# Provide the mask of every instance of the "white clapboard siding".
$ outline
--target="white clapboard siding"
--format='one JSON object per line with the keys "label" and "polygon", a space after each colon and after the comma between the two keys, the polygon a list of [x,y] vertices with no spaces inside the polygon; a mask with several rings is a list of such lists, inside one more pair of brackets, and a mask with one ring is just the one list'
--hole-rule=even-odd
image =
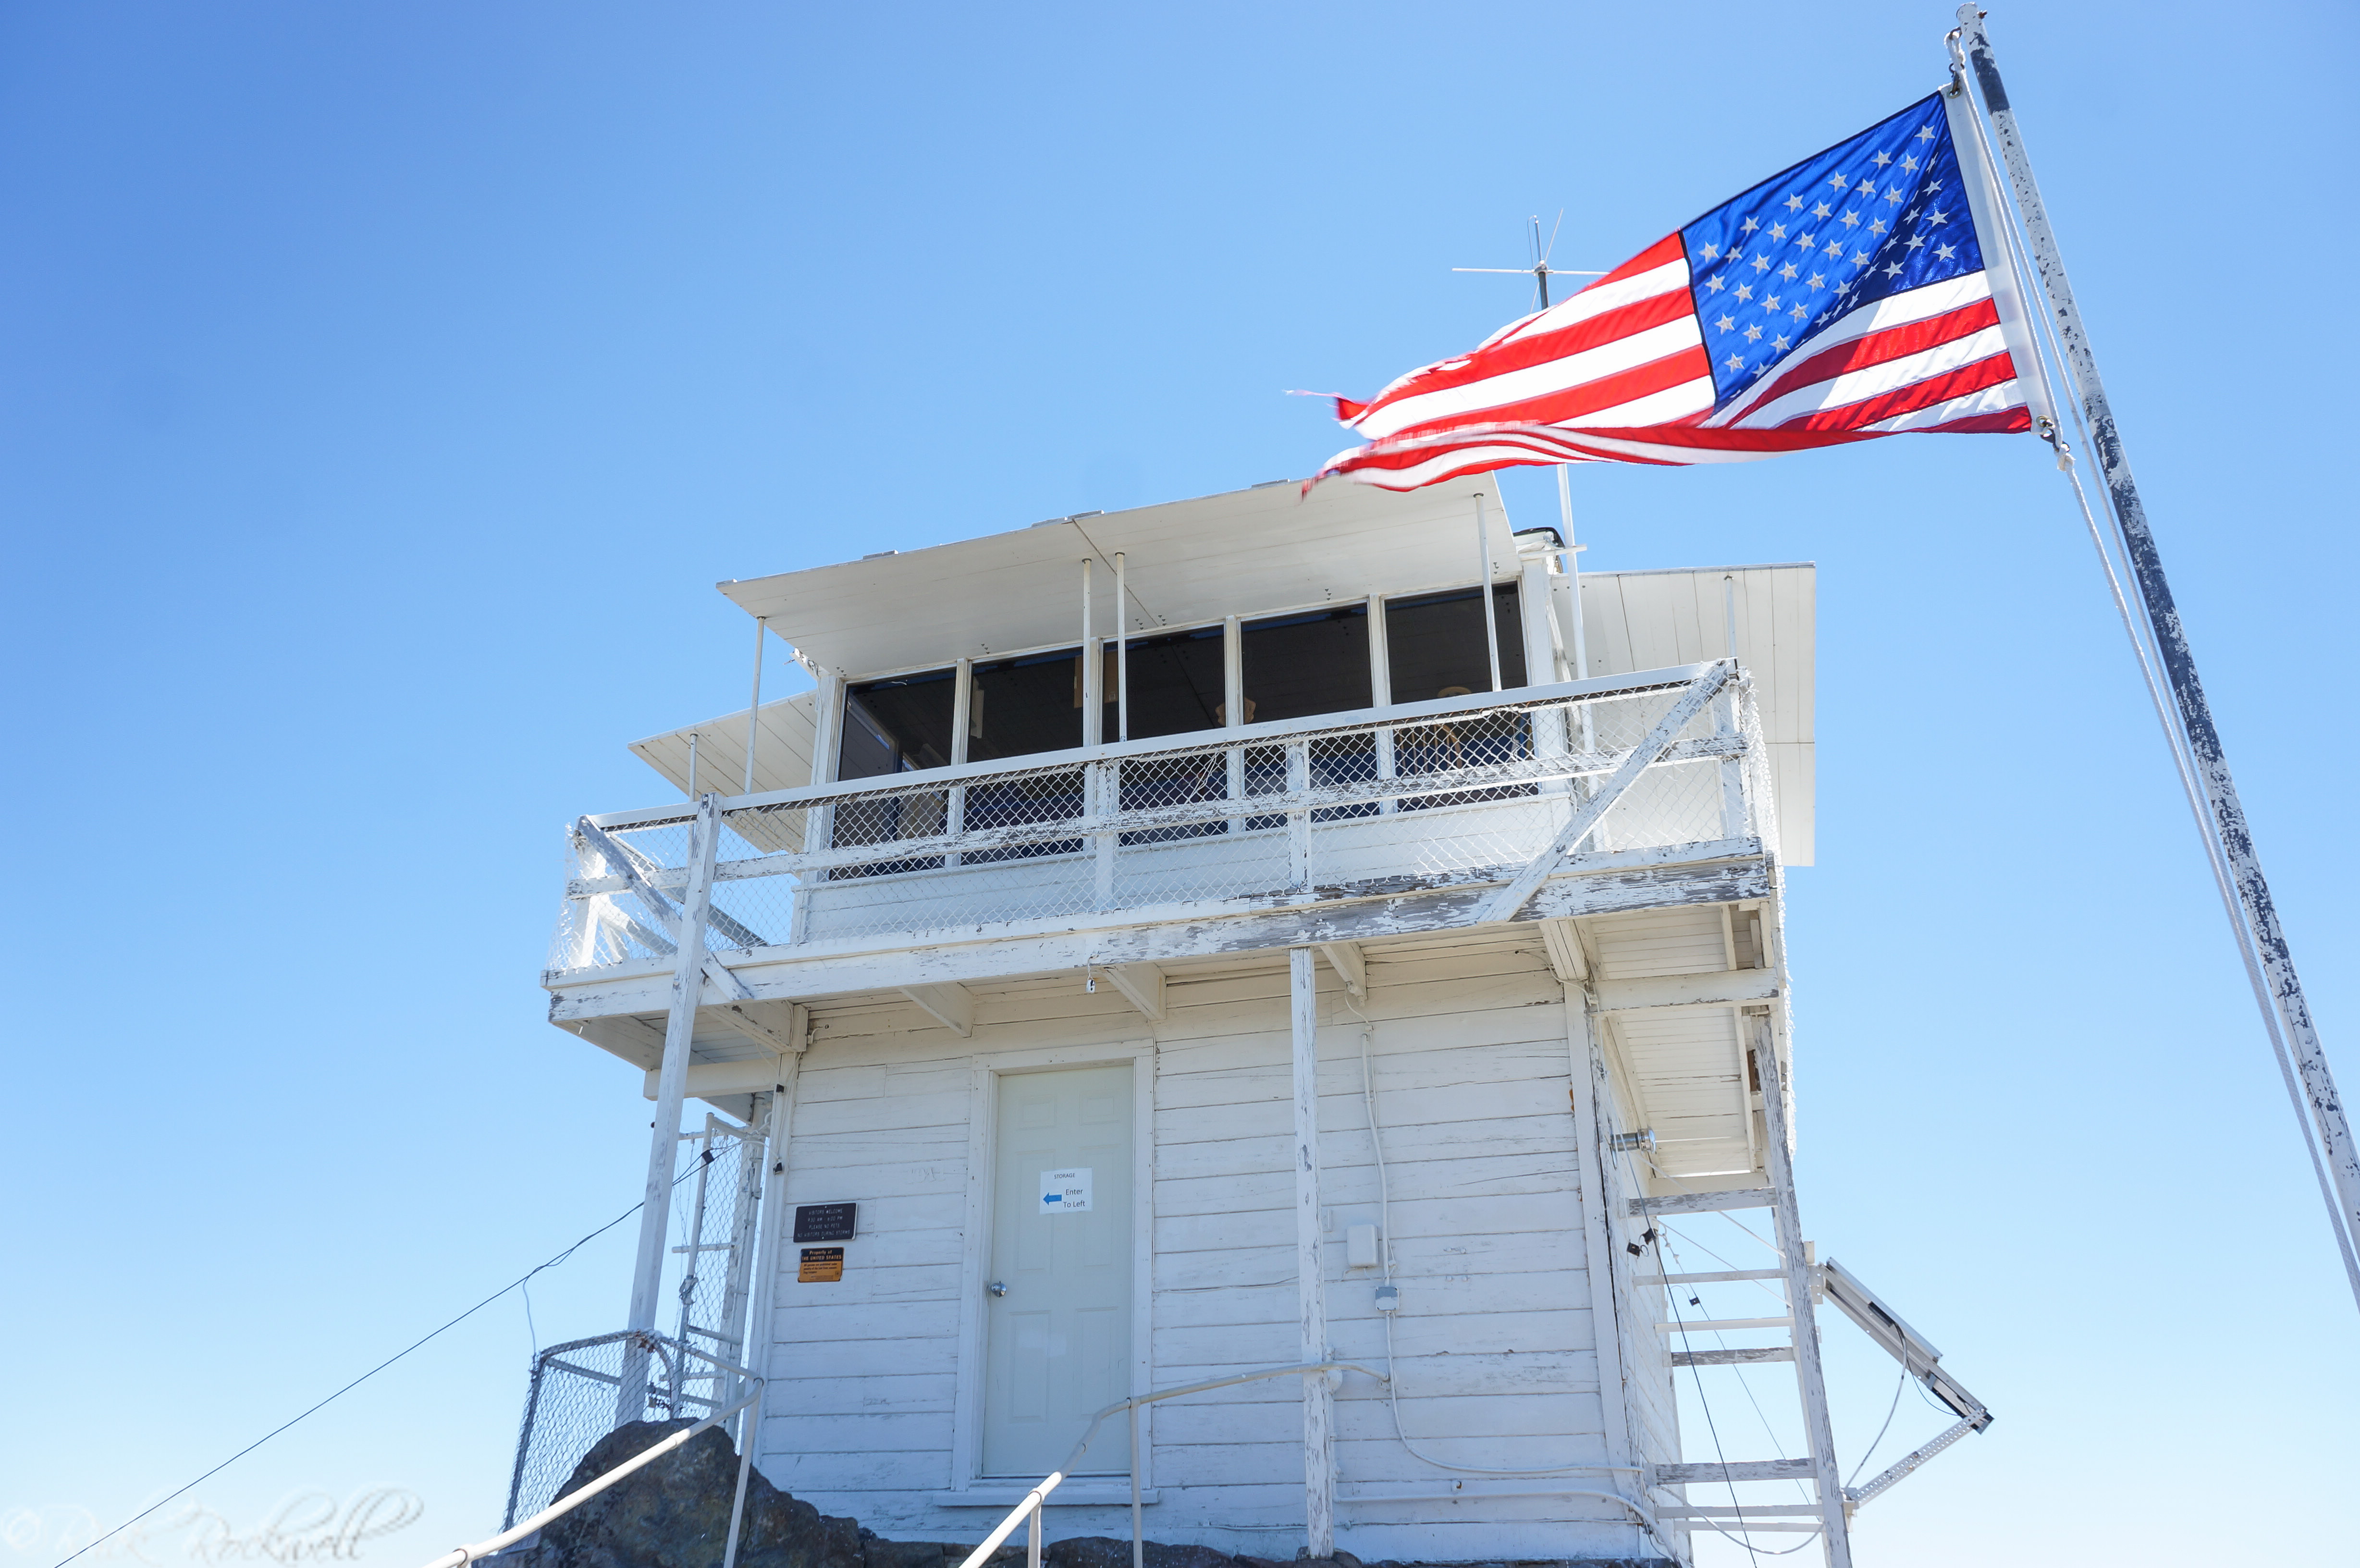
{"label": "white clapboard siding", "polygon": [[956,1379],[947,1373],[861,1377],[812,1375],[781,1383],[765,1406],[770,1416],[884,1413],[946,1413],[952,1409]]}
{"label": "white clapboard siding", "polygon": [[[759,1453],[767,1475],[822,1508],[905,1536],[969,1540],[992,1521],[987,1510],[943,1509],[931,1496],[952,1486],[960,1326],[972,1312],[966,1225],[975,1062],[999,1051],[1074,1045],[1112,1051],[1152,1037],[1151,1377],[1160,1387],[1293,1361],[1299,1353],[1285,965],[1268,957],[1169,967],[1164,1021],[1151,1025],[1107,985],[1092,996],[1070,975],[978,988],[975,1038],[960,1040],[898,995],[875,995],[814,1007],[789,1143],[788,1203],[852,1200],[862,1205],[842,1283],[799,1285],[786,1247],[768,1333],[772,1394]],[[1369,949],[1370,996],[1353,1000],[1322,962],[1317,1078],[1324,1204],[1336,1222],[1324,1252],[1331,1341],[1341,1355],[1381,1366],[1387,1323],[1373,1309],[1381,1269],[1346,1269],[1341,1225],[1374,1220],[1379,1197],[1360,1051],[1364,1026],[1390,1189],[1390,1238],[1403,1308],[1392,1323],[1402,1420],[1430,1452],[1470,1464],[1601,1463],[1604,1443],[1596,1335],[1600,1331],[1583,1237],[1562,988],[1530,936],[1485,934]],[[1280,1550],[1301,1519],[1301,1386],[1280,1379],[1177,1401],[1154,1412],[1150,1533],[1240,1551]],[[1434,1480],[1438,1474],[1401,1448],[1379,1386],[1350,1376],[1338,1398],[1338,1451],[1345,1482]],[[1449,1502],[1393,1501],[1343,1504],[1343,1541],[1384,1544],[1383,1554],[1434,1557],[1453,1540]],[[1587,1514],[1519,1500],[1490,1552],[1553,1557],[1622,1550],[1628,1532],[1568,1533],[1546,1521]],[[1628,961],[1666,974],[1698,966],[1714,918],[1624,932]],[[1126,1530],[1120,1511],[1077,1505],[1052,1515],[1052,1536]]]}
{"label": "white clapboard siding", "polygon": [[1622,979],[1723,971],[1728,967],[1721,914],[1717,906],[1645,911],[1584,921],[1583,929],[1598,956],[1601,978]]}
{"label": "white clapboard siding", "polygon": [[1811,761],[1814,735],[1815,567],[1799,564],[1581,574],[1582,607],[1590,675],[1609,675],[1721,658],[1728,650],[1724,577],[1734,583],[1738,658],[1752,675],[1774,766],[1781,834],[1789,865],[1812,864],[1814,809]]}

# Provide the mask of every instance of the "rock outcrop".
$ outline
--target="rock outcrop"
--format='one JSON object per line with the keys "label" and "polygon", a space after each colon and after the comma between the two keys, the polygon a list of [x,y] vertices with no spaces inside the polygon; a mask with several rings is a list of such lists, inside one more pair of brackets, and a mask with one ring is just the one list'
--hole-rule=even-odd
{"label": "rock outcrop", "polygon": [[[712,1428],[546,1527],[534,1545],[500,1555],[501,1568],[721,1568],[738,1475],[738,1456],[725,1432]],[[774,1486],[757,1470],[749,1470],[737,1561],[738,1568],[959,1568],[973,1544],[890,1541],[876,1536],[851,1519],[832,1518]],[[1393,1561],[1366,1565],[1349,1553],[1287,1563],[1227,1554],[1210,1547],[1147,1542],[1143,1546],[1144,1568],[1404,1568]],[[684,1421],[629,1423],[609,1433],[583,1459],[558,1495],[564,1496],[692,1422]],[[1091,1536],[1064,1539],[1043,1546],[1043,1568],[1131,1568],[1129,1539]],[[1022,1533],[996,1552],[986,1568],[1023,1568],[1025,1554]],[[1658,1559],[1646,1564],[1586,1561],[1579,1568],[1670,1568]],[[1479,1568],[1573,1568],[1564,1563],[1485,1563]]]}

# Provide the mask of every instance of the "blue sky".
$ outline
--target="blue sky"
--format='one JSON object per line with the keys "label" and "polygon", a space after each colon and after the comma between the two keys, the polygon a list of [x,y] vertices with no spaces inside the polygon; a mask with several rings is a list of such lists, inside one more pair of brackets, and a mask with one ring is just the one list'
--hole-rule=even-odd
{"label": "blue sky", "polygon": [[[1363,394],[1522,311],[1522,286],[1447,269],[1521,262],[1526,214],[1565,212],[1558,263],[1609,267],[1710,205],[1939,84],[1941,5],[1612,6],[642,7],[521,4],[0,5],[0,466],[11,881],[1,1311],[17,1415],[0,1450],[0,1555],[38,1568],[70,1509],[111,1519],[182,1480],[634,1201],[647,1127],[634,1074],[542,1022],[541,964],[568,818],[663,797],[622,743],[741,702],[747,636],[712,583],[1308,473],[1343,441],[1296,386]],[[1819,865],[1792,877],[1806,1226],[1907,1312],[2002,1419],[1862,1514],[1863,1560],[1934,1564],[2098,1557],[2163,1563],[2349,1550],[2327,1507],[2355,1466],[2354,1312],[2181,804],[2069,496],[2029,439],[1941,437],[1721,470],[1576,474],[1591,567],[1819,562]],[[2354,13],[2340,5],[1996,5],[1991,23],[2316,1009],[2348,1088],[2360,1086],[2343,668],[2353,569],[2339,363],[2302,290],[2353,253]],[[531,1337],[513,1297],[200,1491],[242,1526],[299,1490],[412,1489],[429,1514],[371,1560],[421,1558],[496,1517]],[[535,1286],[540,1342],[610,1327],[625,1304],[628,1225]],[[1839,1437],[1853,1454],[1882,1419],[1891,1373],[1834,1325]],[[1546,478],[1505,482],[1519,521],[1554,513]]]}

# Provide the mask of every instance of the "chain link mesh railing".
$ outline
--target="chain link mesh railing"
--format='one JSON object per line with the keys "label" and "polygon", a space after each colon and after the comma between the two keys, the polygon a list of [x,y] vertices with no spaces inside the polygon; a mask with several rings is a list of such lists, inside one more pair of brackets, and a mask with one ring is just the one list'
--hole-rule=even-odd
{"label": "chain link mesh railing", "polygon": [[[764,1138],[757,1127],[740,1127],[708,1113],[702,1128],[682,1136],[693,1167],[677,1187],[672,1203],[675,1234],[666,1281],[674,1338],[722,1361],[741,1362],[755,1238],[754,1223],[759,1200]],[[727,1401],[727,1376],[698,1360],[683,1373],[686,1396],[710,1409]]]}
{"label": "chain link mesh railing", "polygon": [[534,1357],[503,1529],[548,1507],[577,1464],[605,1433],[625,1421],[705,1416],[743,1396],[742,1367],[766,1142],[759,1126],[741,1126],[708,1113],[702,1126],[682,1132],[671,1210],[674,1225],[661,1290],[672,1334],[619,1332],[552,1346]]}
{"label": "chain link mesh railing", "polygon": [[566,1343],[543,1350],[534,1359],[502,1529],[534,1515],[555,1501],[569,1475],[599,1440],[623,1422],[707,1415],[714,1407],[690,1390],[704,1364],[668,1335],[626,1331]]}
{"label": "chain link mesh railing", "polygon": [[[1600,788],[1688,688],[1686,681],[1573,698],[1513,691],[1393,722],[1287,726],[1287,733],[1223,743],[1109,746],[1102,757],[962,772],[954,779],[808,789],[725,811],[706,943],[716,951],[960,930],[1096,913],[1138,912],[1256,898],[1343,898],[1503,879],[1545,848],[1577,802]],[[671,955],[672,918],[684,889],[693,806],[672,813],[631,813],[603,828],[584,818],[569,836],[568,892],[551,963],[560,972]],[[1767,832],[1768,770],[1741,678],[1679,732],[1675,747],[1627,788],[1585,846],[1618,850],[1712,841]]]}

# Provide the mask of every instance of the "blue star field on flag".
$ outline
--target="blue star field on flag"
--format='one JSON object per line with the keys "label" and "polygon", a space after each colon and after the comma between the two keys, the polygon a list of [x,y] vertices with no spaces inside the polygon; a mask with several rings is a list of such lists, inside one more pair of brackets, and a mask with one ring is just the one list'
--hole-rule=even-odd
{"label": "blue star field on flag", "polygon": [[1941,100],[1938,93],[1760,184],[1680,230],[1691,267],[1693,298],[1711,364],[1717,406],[1724,404],[1777,365],[1812,328],[1850,309],[1983,267]]}

